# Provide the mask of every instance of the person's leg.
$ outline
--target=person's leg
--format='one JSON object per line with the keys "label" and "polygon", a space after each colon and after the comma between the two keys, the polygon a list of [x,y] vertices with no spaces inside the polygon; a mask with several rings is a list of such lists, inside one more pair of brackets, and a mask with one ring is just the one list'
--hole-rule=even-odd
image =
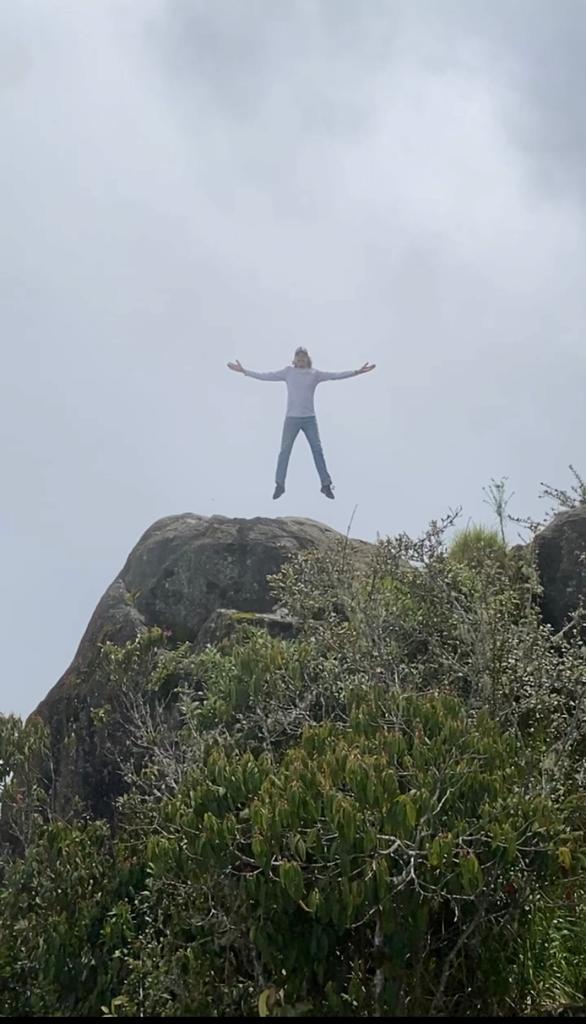
{"label": "person's leg", "polygon": [[276,485],[284,488],[288,465],[293,444],[301,426],[299,418],[295,417],[286,417],[284,423],[282,436],[281,447],[278,459],[276,473]]}
{"label": "person's leg", "polygon": [[309,443],[322,486],[331,486],[332,481],[327,468],[319,434],[317,419],[314,417],[305,417],[301,427]]}

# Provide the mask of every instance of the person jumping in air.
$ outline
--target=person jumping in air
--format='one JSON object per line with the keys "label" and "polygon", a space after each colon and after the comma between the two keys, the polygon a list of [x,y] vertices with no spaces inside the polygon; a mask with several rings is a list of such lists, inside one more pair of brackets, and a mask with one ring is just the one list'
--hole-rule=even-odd
{"label": "person jumping in air", "polygon": [[308,351],[300,346],[295,352],[292,365],[275,372],[260,373],[245,369],[239,361],[227,363],[230,369],[256,379],[267,381],[282,381],[287,383],[288,399],[280,452],[276,472],[276,485],[272,499],[278,499],[285,491],[285,481],[290,456],[294,442],[299,432],[303,431],[309,443],[321,482],[321,492],[327,497],[333,500],[332,481],[327,469],[320,439],[314,405],[314,395],[317,385],[323,381],[344,379],[370,372],[375,368],[375,364],[365,363],[360,369],[340,372],[325,372],[314,369]]}

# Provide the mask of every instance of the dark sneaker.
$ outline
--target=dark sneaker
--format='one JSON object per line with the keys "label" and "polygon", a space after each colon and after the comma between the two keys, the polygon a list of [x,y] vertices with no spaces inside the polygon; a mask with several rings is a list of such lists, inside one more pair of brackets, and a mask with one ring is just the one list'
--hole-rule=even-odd
{"label": "dark sneaker", "polygon": [[277,484],[274,491],[273,495],[273,499],[277,499],[279,498],[284,494],[285,490],[284,486]]}
{"label": "dark sneaker", "polygon": [[327,498],[332,499],[335,497],[333,493],[331,484],[321,486],[321,491]]}

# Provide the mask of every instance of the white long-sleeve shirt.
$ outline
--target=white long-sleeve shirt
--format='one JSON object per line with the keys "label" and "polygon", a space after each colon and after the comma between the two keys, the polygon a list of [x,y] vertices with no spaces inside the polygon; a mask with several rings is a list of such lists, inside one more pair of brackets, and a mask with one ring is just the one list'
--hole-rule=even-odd
{"label": "white long-sleeve shirt", "polygon": [[243,373],[252,378],[267,381],[281,381],[286,383],[288,395],[286,417],[302,417],[315,416],[314,395],[317,385],[323,381],[343,379],[357,375],[355,370],[336,372],[326,372],[311,368],[300,368],[292,366],[288,366],[281,370],[264,373],[260,373],[245,369]]}

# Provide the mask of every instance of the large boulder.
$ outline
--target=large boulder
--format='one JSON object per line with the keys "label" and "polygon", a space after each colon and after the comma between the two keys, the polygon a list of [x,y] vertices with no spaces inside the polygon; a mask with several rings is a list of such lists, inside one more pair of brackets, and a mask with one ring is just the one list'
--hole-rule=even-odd
{"label": "large boulder", "polygon": [[562,629],[569,621],[581,602],[586,600],[586,504],[557,514],[549,524],[536,534],[533,545],[543,590],[542,613],[545,620],[557,630]]}
{"label": "large boulder", "polygon": [[[51,739],[51,773],[56,781],[58,810],[65,815],[78,804],[97,814],[108,814],[118,787],[115,768],[104,744],[112,740],[94,714],[111,699],[96,668],[100,645],[107,641],[122,645],[153,625],[168,630],[174,640],[192,642],[196,648],[228,635],[238,623],[258,625],[276,635],[293,635],[295,625],[277,612],[266,577],[277,572],[289,557],[313,549],[327,549],[344,538],[331,527],[303,518],[270,518],[236,519],[185,514],[162,518],[148,529],[131,552],[125,564],[96,607],[70,666],[35,711],[48,725]],[[348,541],[350,549],[359,560],[366,559],[373,546],[361,541]]]}

